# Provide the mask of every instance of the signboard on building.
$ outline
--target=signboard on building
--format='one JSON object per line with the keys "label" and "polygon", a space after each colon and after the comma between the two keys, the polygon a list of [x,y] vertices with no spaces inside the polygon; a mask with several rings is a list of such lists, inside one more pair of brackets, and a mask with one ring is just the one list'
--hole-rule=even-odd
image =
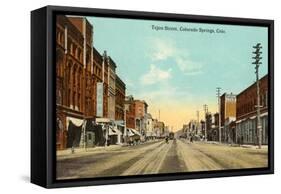
{"label": "signboard on building", "polygon": [[96,112],[96,116],[99,117],[103,117],[103,84],[102,82],[98,82],[97,85],[97,97]]}

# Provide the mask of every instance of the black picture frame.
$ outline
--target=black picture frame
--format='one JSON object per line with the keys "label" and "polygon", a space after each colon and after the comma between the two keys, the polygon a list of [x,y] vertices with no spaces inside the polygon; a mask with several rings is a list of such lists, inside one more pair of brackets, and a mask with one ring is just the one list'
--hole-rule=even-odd
{"label": "black picture frame", "polygon": [[[132,11],[101,9],[54,6],[47,6],[31,12],[31,182],[38,185],[48,188],[80,186],[114,184],[144,182],[190,179],[237,176],[267,174],[274,174],[274,20],[252,19],[193,15]],[[118,18],[124,18],[154,20],[177,21],[219,24],[227,24],[251,26],[261,26],[268,27],[268,52],[269,96],[268,100],[269,108],[268,115],[269,113],[268,156],[268,168],[261,168],[212,171],[185,173],[164,174],[150,175],[143,175],[120,177],[93,178],[65,180],[56,180],[55,176],[56,172],[56,159],[55,132],[51,129],[55,128],[56,115],[55,96],[55,65],[55,27],[56,21],[55,19],[57,14],[71,15],[98,16]]]}

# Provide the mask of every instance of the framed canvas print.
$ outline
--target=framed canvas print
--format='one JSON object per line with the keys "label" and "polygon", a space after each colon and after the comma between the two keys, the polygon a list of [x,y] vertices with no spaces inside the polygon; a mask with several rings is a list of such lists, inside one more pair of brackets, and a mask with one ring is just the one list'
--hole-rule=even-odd
{"label": "framed canvas print", "polygon": [[202,178],[265,174],[274,173],[273,162],[273,113],[273,30],[274,24],[272,20],[251,19],[128,11],[51,6],[47,6],[31,12],[31,182],[48,188],[76,186]]}

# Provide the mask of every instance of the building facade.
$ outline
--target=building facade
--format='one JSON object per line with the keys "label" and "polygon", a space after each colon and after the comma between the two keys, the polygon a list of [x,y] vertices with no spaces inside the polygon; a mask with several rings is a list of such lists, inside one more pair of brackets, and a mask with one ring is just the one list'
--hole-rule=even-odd
{"label": "building facade", "polygon": [[[119,120],[124,120],[124,111],[125,85],[119,77],[117,86],[118,88],[118,100],[117,104],[115,103],[116,89],[116,66],[113,60],[104,52],[102,56],[93,46],[93,27],[85,17],[75,16],[65,16],[61,15],[57,17],[56,26],[56,113],[57,117],[56,130],[56,145],[57,149],[63,149],[71,147],[77,147],[85,145],[94,145],[95,143],[92,137],[94,128],[90,123],[98,118],[115,119],[116,116]],[[117,106],[118,111],[115,110]]]}
{"label": "building facade", "polygon": [[[110,56],[107,56],[106,59],[108,66],[108,71],[107,75],[108,83],[108,118],[112,120],[115,120],[115,97],[116,93],[115,89],[116,85],[116,65],[114,61],[112,60]],[[106,57],[106,52],[105,55]]]}
{"label": "building facade", "polygon": [[126,96],[125,98],[124,107],[125,105],[126,115],[126,127],[128,128],[135,129],[136,126],[135,125],[136,123],[135,122],[136,116],[135,105],[133,96]]}
{"label": "building facade", "polygon": [[227,130],[228,126],[226,125],[229,125],[230,121],[234,121],[236,117],[236,95],[235,95],[231,93],[230,94],[224,93],[220,98],[220,104],[221,122],[221,138],[222,142],[228,142],[229,140],[230,135],[230,131]]}
{"label": "building facade", "polygon": [[165,123],[161,121],[159,121],[156,119],[155,119],[154,123],[153,127],[154,125],[154,130],[156,134],[157,137],[164,137],[165,129]]}
{"label": "building facade", "polygon": [[[236,124],[236,139],[237,143],[258,144],[257,127],[257,111],[256,107],[257,103],[257,90],[256,83],[254,83],[239,94],[237,96],[237,101]],[[266,75],[259,80],[260,94],[261,115],[262,133],[262,144],[268,144],[268,75]]]}
{"label": "building facade", "polygon": [[116,93],[115,98],[115,120],[123,120],[124,122],[125,117],[124,113],[125,107],[125,102],[126,90],[126,86],[125,84],[118,75],[116,75],[115,88]]}
{"label": "building facade", "polygon": [[145,135],[145,130],[146,132],[145,125],[145,121],[144,117],[146,113],[147,115],[147,110],[148,106],[146,102],[143,100],[134,100],[135,110],[135,118],[136,126],[135,124],[136,128],[135,129],[139,131],[142,135]]}
{"label": "building facade", "polygon": [[62,16],[58,16],[56,24],[56,93],[57,115],[57,127],[56,131],[57,139],[57,148],[62,149],[71,145],[69,142],[71,137],[72,142],[77,142],[81,137],[78,132],[73,133],[74,129],[69,131],[69,127],[74,126],[78,128],[82,128],[83,123],[85,116],[92,116],[93,98],[93,93],[91,93],[90,88],[87,88],[87,83],[91,83],[92,81],[90,76],[88,76],[91,70],[92,44],[92,27],[85,17],[74,17],[76,18]]}

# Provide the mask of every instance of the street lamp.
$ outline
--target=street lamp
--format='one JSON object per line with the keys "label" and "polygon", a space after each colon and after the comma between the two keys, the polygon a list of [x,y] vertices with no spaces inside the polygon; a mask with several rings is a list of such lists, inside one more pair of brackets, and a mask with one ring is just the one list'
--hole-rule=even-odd
{"label": "street lamp", "polygon": [[259,149],[261,148],[262,140],[262,129],[260,117],[260,107],[261,109],[260,103],[260,99],[259,82],[259,65],[263,63],[259,61],[263,58],[259,56],[263,53],[260,51],[262,48],[261,43],[257,43],[253,48],[255,49],[254,53],[253,51],[254,57],[251,58],[254,59],[254,62],[251,63],[255,65],[256,82],[257,90],[257,106],[256,104],[257,112],[257,125],[258,141],[258,145]]}

